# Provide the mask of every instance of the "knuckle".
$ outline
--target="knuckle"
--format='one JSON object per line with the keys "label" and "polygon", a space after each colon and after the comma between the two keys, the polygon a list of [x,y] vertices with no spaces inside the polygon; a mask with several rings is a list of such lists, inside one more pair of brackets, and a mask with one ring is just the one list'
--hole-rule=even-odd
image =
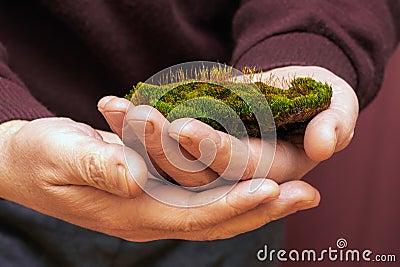
{"label": "knuckle", "polygon": [[230,194],[226,196],[225,203],[228,208],[231,211],[231,215],[232,217],[238,215],[242,213],[242,210],[235,201],[238,197],[235,193],[233,196]]}
{"label": "knuckle", "polygon": [[229,136],[224,134],[220,136],[220,138],[215,140],[215,144],[219,152],[223,155],[229,156],[231,153],[231,143],[232,143]]}
{"label": "knuckle", "polygon": [[152,158],[157,159],[164,159],[166,158],[164,148],[165,147],[156,145],[149,143],[151,144],[146,144],[146,148],[148,149],[148,152]]}
{"label": "knuckle", "polygon": [[254,174],[255,174],[256,168],[255,164],[252,160],[248,160],[247,165],[243,166],[243,170],[244,169],[242,174],[241,179],[245,180],[253,178]]}
{"label": "knuckle", "polygon": [[106,169],[103,156],[99,153],[92,152],[83,155],[80,159],[80,163],[81,169],[81,176],[84,181],[89,184],[98,187],[103,187],[106,183]]}
{"label": "knuckle", "polygon": [[216,151],[207,151],[205,152],[209,154],[208,156],[212,162],[212,167],[220,174],[226,172],[231,160],[232,154],[231,147],[231,143],[228,136],[222,135],[219,139],[215,139],[215,145]]}
{"label": "knuckle", "polygon": [[185,209],[186,212],[183,213],[181,222],[179,226],[179,228],[182,232],[187,233],[202,230],[205,228],[203,224],[196,215],[191,212],[190,209]]}

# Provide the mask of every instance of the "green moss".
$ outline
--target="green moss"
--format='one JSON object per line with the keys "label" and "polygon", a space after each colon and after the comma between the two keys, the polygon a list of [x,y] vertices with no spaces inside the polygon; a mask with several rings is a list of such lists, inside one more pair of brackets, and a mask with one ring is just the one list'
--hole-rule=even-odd
{"label": "green moss", "polygon": [[[296,132],[300,129],[304,128],[308,121],[320,112],[328,108],[330,104],[333,89],[328,84],[315,81],[311,78],[296,78],[291,81],[289,89],[285,90],[275,87],[263,82],[256,82],[257,87],[246,83],[235,83],[223,84],[206,81],[192,81],[176,83],[162,86],[138,83],[125,98],[129,99],[136,105],[145,104],[153,106],[171,121],[183,117],[195,117],[219,130],[226,131],[239,137],[243,135],[243,130],[237,122],[237,115],[243,123],[249,136],[260,137],[260,128],[255,116],[260,109],[268,109],[263,98],[260,98],[260,91],[268,102],[279,136],[288,136],[292,132]],[[263,132],[274,128],[273,124],[266,122],[268,126],[263,128]],[[225,109],[227,104],[231,109]]]}

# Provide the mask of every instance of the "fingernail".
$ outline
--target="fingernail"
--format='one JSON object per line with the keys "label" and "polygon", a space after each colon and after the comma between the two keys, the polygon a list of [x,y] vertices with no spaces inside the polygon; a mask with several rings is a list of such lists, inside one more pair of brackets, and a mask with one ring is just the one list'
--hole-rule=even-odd
{"label": "fingernail", "polygon": [[191,145],[193,142],[190,137],[179,135],[175,132],[169,132],[169,136],[180,143],[180,144],[187,145]]}
{"label": "fingernail", "polygon": [[99,101],[97,106],[99,110],[103,110],[108,102],[112,99],[114,98],[111,96],[107,96],[105,97],[104,97]]}
{"label": "fingernail", "polygon": [[153,123],[152,123],[148,121],[146,122],[145,123],[145,134],[148,135],[153,134],[154,132],[154,127]]}
{"label": "fingernail", "polygon": [[122,191],[123,193],[128,192],[128,196],[129,194],[129,188],[127,180],[127,174],[125,166],[118,164],[117,167],[117,183],[116,185],[118,190]]}
{"label": "fingernail", "polygon": [[[107,112],[104,112],[104,116],[112,128],[120,128],[123,126],[121,125],[118,126],[115,122],[116,121],[119,119],[120,119],[121,114],[120,112],[116,112],[111,111]],[[121,123],[122,125],[122,120]]]}
{"label": "fingernail", "polygon": [[154,126],[152,122],[148,121],[130,120],[128,122],[129,126],[130,125],[137,130],[143,130],[144,128],[144,135],[150,135],[154,133]]}
{"label": "fingernail", "polygon": [[315,204],[317,204],[313,201],[315,200],[309,200],[305,201],[300,201],[294,204],[294,208],[298,210],[306,209],[310,208],[315,207]]}

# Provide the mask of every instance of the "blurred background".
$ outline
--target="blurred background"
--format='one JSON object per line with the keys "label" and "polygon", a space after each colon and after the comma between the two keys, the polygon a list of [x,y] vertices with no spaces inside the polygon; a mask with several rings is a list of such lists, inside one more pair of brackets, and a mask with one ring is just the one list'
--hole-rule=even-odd
{"label": "blurred background", "polygon": [[354,138],[350,146],[327,161],[322,163],[304,178],[319,190],[322,197],[320,206],[312,210],[298,213],[289,217],[286,224],[287,230],[287,243],[286,250],[316,249],[318,251],[329,247],[336,248],[336,241],[340,238],[345,238],[348,244],[347,249],[370,249],[376,254],[395,254],[397,258],[397,263],[331,262],[326,260],[323,262],[283,263],[282,266],[305,266],[309,267],[318,266],[399,266],[400,256],[400,210],[399,206],[400,200],[400,96],[400,47],[398,47],[386,70],[385,80],[382,89],[376,98],[360,115]]}

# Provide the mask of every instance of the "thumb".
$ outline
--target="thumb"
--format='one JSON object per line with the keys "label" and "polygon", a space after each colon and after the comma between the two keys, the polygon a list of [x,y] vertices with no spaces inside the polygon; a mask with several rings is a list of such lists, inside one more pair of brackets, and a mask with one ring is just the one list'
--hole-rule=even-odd
{"label": "thumb", "polygon": [[[74,154],[73,164],[74,176],[77,184],[82,185],[86,185],[123,197],[132,198],[137,196],[142,192],[142,188],[147,180],[147,168],[145,163],[141,156],[133,150],[127,147],[117,144],[110,144],[99,140],[87,146],[79,152]],[[130,159],[129,168],[125,159]]]}

